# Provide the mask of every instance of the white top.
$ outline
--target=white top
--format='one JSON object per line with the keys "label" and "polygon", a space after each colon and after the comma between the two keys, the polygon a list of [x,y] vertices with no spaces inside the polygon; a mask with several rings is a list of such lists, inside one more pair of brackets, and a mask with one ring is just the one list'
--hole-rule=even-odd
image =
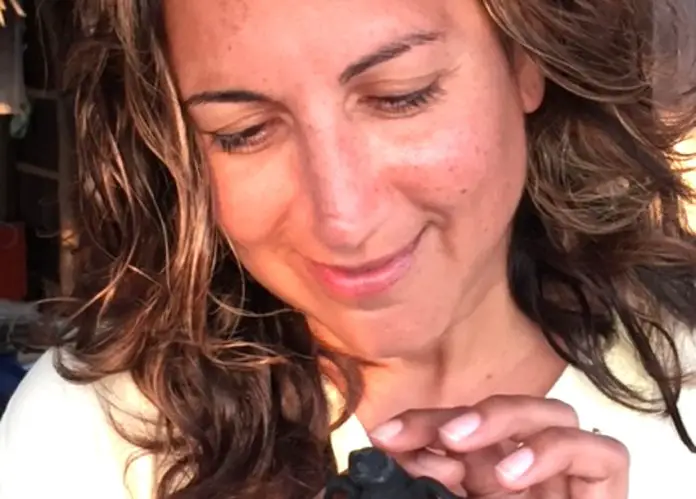
{"label": "white top", "polygon": [[[128,375],[121,375],[106,380],[98,385],[74,385],[60,378],[53,366],[51,354],[42,357],[32,369],[15,394],[0,425],[0,499],[46,498],[65,499],[151,499],[154,465],[151,457],[139,457],[124,476],[125,462],[137,451],[119,437],[108,422],[100,402],[102,394],[136,408],[135,401],[141,415],[152,414]],[[572,405],[578,413],[582,427],[589,430],[596,429],[623,442],[631,453],[630,499],[653,499],[660,496],[675,499],[696,497],[696,454],[691,454],[680,441],[669,419],[633,412],[606,399],[578,370],[568,368],[547,395]],[[339,468],[344,469],[349,451],[370,445],[367,435],[356,418],[352,418],[334,433],[332,441]],[[625,383],[648,390],[651,385],[645,381],[627,349],[616,347],[609,357],[610,365]],[[696,388],[684,388],[680,403],[682,417],[696,439]],[[683,344],[687,363],[696,366],[696,344],[690,339]]]}

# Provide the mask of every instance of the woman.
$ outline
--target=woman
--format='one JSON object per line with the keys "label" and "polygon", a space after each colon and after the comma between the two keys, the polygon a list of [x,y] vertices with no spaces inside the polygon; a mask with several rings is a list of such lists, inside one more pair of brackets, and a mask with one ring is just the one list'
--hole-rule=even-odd
{"label": "woman", "polygon": [[33,369],[11,403],[2,428],[2,498],[41,497],[309,498],[318,493],[335,468],[343,469],[348,451],[374,444],[394,455],[412,475],[434,477],[459,494],[489,498],[637,499],[680,496],[693,487],[696,392],[685,378],[696,357],[691,331],[696,324],[696,244],[680,218],[680,203],[691,194],[672,167],[675,146],[696,124],[696,107],[677,83],[655,88],[675,63],[676,51],[668,42],[684,16],[650,1],[370,0],[333,1],[107,0],[83,3],[82,35],[70,60],[69,77],[76,94],[81,244],[71,332]]}

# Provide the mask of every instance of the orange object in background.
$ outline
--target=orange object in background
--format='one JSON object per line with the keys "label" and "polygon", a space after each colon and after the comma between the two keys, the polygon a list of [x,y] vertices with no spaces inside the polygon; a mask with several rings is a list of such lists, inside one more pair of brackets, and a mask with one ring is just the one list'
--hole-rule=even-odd
{"label": "orange object in background", "polygon": [[27,293],[27,265],[25,229],[24,224],[20,223],[10,223],[0,222],[0,299],[16,301],[20,301],[24,299]]}

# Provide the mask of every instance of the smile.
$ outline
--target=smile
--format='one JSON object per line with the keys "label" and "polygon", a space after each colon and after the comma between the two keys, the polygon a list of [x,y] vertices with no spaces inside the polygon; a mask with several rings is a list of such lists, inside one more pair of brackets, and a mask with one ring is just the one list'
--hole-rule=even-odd
{"label": "smile", "polygon": [[345,298],[364,298],[386,292],[404,277],[412,266],[415,259],[415,252],[421,239],[422,231],[412,242],[395,252],[383,257],[349,266],[337,266],[313,262],[309,266],[312,274],[315,278],[330,294]]}

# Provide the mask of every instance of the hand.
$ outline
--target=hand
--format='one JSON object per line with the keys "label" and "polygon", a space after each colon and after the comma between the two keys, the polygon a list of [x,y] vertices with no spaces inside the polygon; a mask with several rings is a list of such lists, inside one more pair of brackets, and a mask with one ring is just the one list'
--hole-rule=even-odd
{"label": "hand", "polygon": [[628,495],[628,450],[613,438],[579,430],[577,416],[571,407],[559,401],[522,396],[494,396],[468,408],[409,411],[377,428],[371,434],[374,444],[393,455],[408,472],[415,476],[429,476],[445,484],[455,493],[466,493],[470,498],[579,499],[626,499]]}

